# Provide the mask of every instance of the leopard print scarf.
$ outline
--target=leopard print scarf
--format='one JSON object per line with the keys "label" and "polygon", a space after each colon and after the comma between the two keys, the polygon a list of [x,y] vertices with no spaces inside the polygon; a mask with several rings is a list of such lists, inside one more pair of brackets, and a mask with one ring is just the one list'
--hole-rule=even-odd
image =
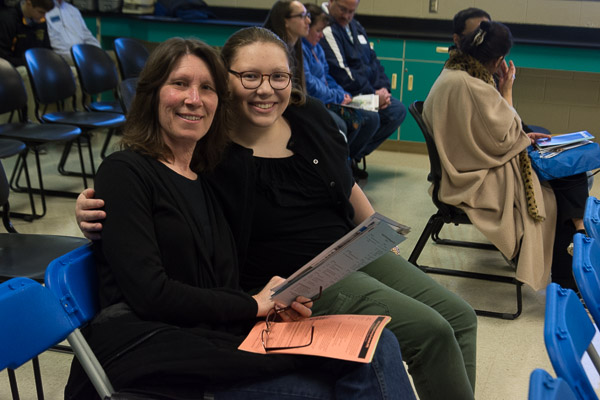
{"label": "leopard print scarf", "polygon": [[[464,54],[457,50],[451,50],[449,53],[449,58],[445,64],[445,68],[453,70],[460,70],[466,72],[473,77],[481,80],[495,87],[496,85],[493,76],[481,63],[471,56]],[[530,158],[526,149],[519,154],[519,161],[520,171],[524,184],[527,202],[528,214],[536,221],[540,222],[545,219],[539,212],[536,201],[532,176],[533,172]]]}

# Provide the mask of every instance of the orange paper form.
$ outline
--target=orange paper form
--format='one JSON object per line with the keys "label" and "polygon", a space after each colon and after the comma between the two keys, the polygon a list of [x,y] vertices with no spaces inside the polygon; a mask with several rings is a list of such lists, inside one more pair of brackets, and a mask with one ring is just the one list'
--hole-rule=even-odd
{"label": "orange paper form", "polygon": [[268,348],[285,348],[280,350],[270,350],[266,352],[263,346],[262,333],[265,328],[265,322],[261,321],[256,324],[238,349],[245,351],[266,354],[293,354],[312,355],[365,363],[371,362],[381,333],[387,323],[392,319],[388,316],[368,315],[328,315],[309,318],[292,322],[273,322],[271,328],[271,332],[264,336]]}

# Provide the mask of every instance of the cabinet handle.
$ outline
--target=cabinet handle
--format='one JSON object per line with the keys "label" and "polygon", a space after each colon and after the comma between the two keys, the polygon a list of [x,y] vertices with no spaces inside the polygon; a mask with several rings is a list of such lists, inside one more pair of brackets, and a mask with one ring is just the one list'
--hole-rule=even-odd
{"label": "cabinet handle", "polygon": [[408,83],[407,87],[408,91],[412,91],[413,89],[413,83],[414,77],[411,73],[408,77]]}
{"label": "cabinet handle", "polygon": [[444,47],[438,46],[440,47],[436,47],[436,53],[448,53],[449,49],[448,47]]}
{"label": "cabinet handle", "polygon": [[397,85],[397,73],[393,73],[392,76],[391,89],[394,90],[396,89]]}

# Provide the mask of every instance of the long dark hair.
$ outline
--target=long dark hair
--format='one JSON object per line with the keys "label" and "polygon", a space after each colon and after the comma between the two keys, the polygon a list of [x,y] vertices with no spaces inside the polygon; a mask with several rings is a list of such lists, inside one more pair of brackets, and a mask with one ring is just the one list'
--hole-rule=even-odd
{"label": "long dark hair", "polygon": [[273,32],[281,38],[289,48],[289,52],[294,56],[294,62],[289,65],[293,73],[293,86],[306,93],[306,85],[305,83],[302,44],[301,39],[298,39],[295,44],[291,44],[287,33],[287,29],[285,25],[285,19],[289,17],[291,12],[291,3],[298,0],[279,0],[273,4],[269,12],[265,21],[263,27]]}
{"label": "long dark hair", "polygon": [[[227,69],[229,69],[237,54],[240,48],[257,43],[267,43],[274,44],[283,50],[290,64],[294,61],[285,42],[273,32],[267,29],[259,27],[250,27],[244,28],[234,33],[227,41],[221,50],[221,56]],[[305,101],[305,94],[297,88],[293,87],[290,99],[290,104],[297,105],[302,105]]]}
{"label": "long dark hair", "polygon": [[513,42],[511,33],[508,27],[501,23],[492,21],[482,21],[478,29],[462,38],[459,44],[460,51],[477,59],[481,64],[486,65],[508,54],[512,46]]}
{"label": "long dark hair", "polygon": [[175,37],[162,42],[150,55],[139,77],[135,96],[128,114],[121,144],[123,148],[134,150],[150,156],[159,160],[167,160],[173,157],[171,150],[164,142],[158,117],[159,97],[160,90],[181,58],[188,54],[195,55],[206,63],[212,76],[219,101],[213,121],[207,133],[196,145],[191,166],[195,171],[199,172],[212,169],[219,161],[222,153],[229,140],[226,134],[230,99],[227,81],[227,72],[220,57],[212,47],[196,39],[186,39]]}

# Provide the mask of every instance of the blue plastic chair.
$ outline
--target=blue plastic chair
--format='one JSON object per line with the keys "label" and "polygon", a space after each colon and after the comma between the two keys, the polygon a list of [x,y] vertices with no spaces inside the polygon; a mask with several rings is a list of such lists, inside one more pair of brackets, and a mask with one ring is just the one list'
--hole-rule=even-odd
{"label": "blue plastic chair", "polygon": [[30,360],[34,362],[34,372],[37,394],[39,399],[43,399],[43,391],[37,356],[49,348],[64,340],[73,330],[72,324],[67,317],[56,298],[48,289],[37,282],[28,278],[20,277],[11,279],[0,284],[0,320],[2,324],[0,331],[0,370],[8,368],[11,390],[13,397],[18,399],[18,389],[13,370]]}
{"label": "blue plastic chair", "polygon": [[573,245],[574,243],[573,254],[573,273],[579,290],[591,315],[595,322],[597,327],[600,326],[600,242],[597,240],[579,233],[574,236]]}
{"label": "blue plastic chair", "polygon": [[99,310],[98,294],[98,283],[93,255],[90,243],[72,251],[52,261],[46,269],[45,282],[47,287],[58,299],[72,327],[72,332],[67,339],[75,354],[101,398],[110,398],[115,392],[104,370],[81,333],[79,328],[92,319]]}
{"label": "blue plastic chair", "polygon": [[584,214],[584,224],[587,234],[591,237],[595,239],[600,240],[600,200],[595,197],[589,196],[586,202],[586,206]]}
{"label": "blue plastic chair", "polygon": [[573,392],[567,382],[560,378],[553,378],[549,373],[542,369],[536,369],[531,373],[530,378],[529,393],[528,400],[577,400]]}
{"label": "blue plastic chair", "polygon": [[596,331],[595,327],[575,292],[569,289],[565,289],[552,282],[546,290],[546,302],[544,336],[547,352],[557,376],[565,380],[570,386],[578,399],[583,400],[598,399],[582,364],[582,359],[598,360],[598,356],[591,343]]}

